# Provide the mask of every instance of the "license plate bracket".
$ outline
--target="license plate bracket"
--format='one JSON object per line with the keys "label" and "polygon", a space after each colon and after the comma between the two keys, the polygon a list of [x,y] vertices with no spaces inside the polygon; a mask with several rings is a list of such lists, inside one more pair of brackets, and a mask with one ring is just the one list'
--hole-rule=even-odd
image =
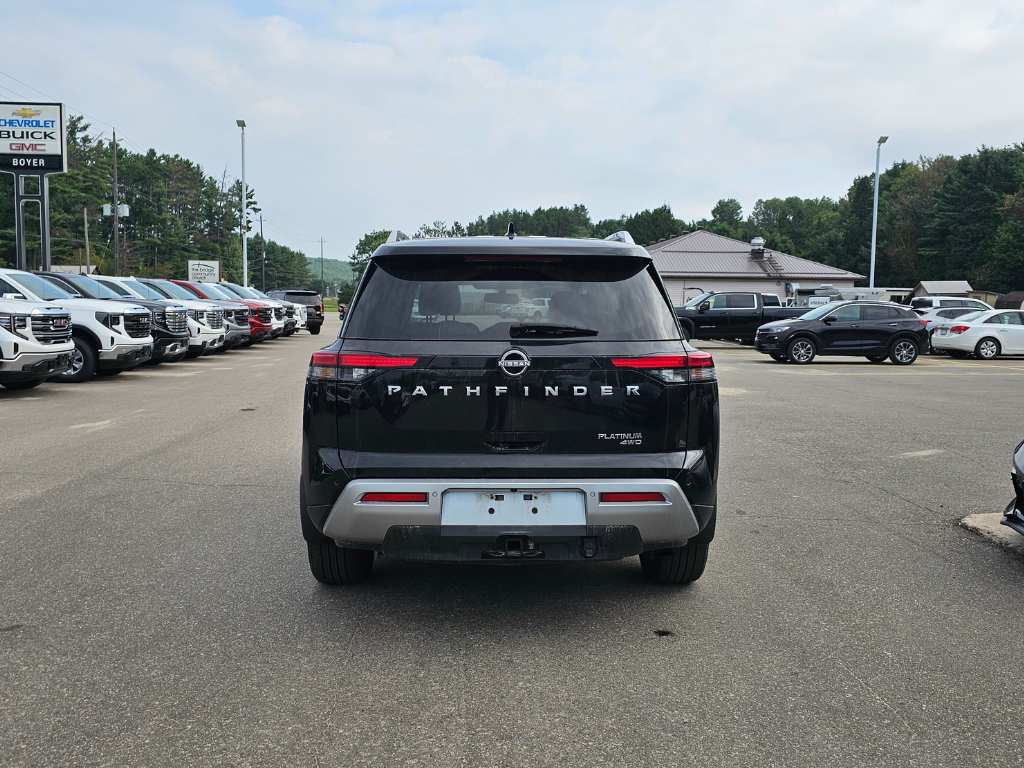
{"label": "license plate bracket", "polygon": [[441,526],[490,526],[504,528],[520,528],[526,526],[586,526],[585,496],[581,490],[525,490],[512,488],[499,490],[451,490],[443,493],[441,509]]}

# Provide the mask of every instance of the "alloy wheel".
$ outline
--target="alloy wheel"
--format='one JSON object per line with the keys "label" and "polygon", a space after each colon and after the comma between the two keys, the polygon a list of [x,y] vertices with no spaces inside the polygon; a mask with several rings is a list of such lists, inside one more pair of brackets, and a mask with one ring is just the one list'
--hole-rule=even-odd
{"label": "alloy wheel", "polygon": [[803,363],[808,361],[813,357],[814,353],[813,345],[809,341],[803,340],[797,340],[790,348],[788,354],[789,358],[799,363]]}
{"label": "alloy wheel", "polygon": [[79,349],[76,347],[72,353],[71,368],[67,375],[74,375],[81,372],[85,363],[84,357]]}
{"label": "alloy wheel", "polygon": [[913,361],[916,356],[916,349],[912,343],[908,341],[900,341],[895,347],[893,351],[894,355],[900,363],[909,363]]}

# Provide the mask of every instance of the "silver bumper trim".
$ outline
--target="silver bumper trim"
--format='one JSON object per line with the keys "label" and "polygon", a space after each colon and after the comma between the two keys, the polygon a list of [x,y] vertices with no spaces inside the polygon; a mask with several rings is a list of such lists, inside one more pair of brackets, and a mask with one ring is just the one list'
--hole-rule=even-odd
{"label": "silver bumper trim", "polygon": [[149,341],[129,344],[118,344],[107,350],[100,350],[98,354],[99,360],[104,361],[117,360],[119,356],[135,351],[139,351],[148,346],[153,348],[153,342],[151,338]]}
{"label": "silver bumper trim", "polygon": [[[637,527],[644,542],[677,541],[689,539],[699,533],[699,524],[690,504],[676,481],[659,479],[576,480],[564,479],[502,479],[498,480],[458,479],[435,480],[391,479],[355,480],[348,484],[331,509],[324,526],[324,535],[338,541],[381,544],[390,526],[441,526],[441,502],[447,490],[479,491],[524,490],[580,490],[586,497],[586,525],[631,525]],[[424,503],[367,503],[358,501],[369,492],[427,492],[428,501]],[[600,492],[659,492],[666,498],[664,502],[601,503]],[[501,526],[494,526],[496,536],[501,533]]]}

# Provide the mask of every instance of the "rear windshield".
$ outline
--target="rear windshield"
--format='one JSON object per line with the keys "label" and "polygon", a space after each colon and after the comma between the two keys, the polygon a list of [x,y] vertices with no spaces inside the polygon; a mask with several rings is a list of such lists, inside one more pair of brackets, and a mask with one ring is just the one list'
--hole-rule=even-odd
{"label": "rear windshield", "polygon": [[295,303],[309,306],[319,304],[320,300],[317,294],[309,292],[298,293],[294,292],[287,292],[282,296],[286,300]]}
{"label": "rear windshield", "polygon": [[561,258],[524,262],[475,261],[473,257],[420,259],[393,259],[373,261],[365,286],[352,307],[346,332],[348,338],[410,340],[469,340],[522,338],[528,335],[591,338],[606,340],[663,340],[680,338],[673,311],[658,286],[653,266],[644,260]]}

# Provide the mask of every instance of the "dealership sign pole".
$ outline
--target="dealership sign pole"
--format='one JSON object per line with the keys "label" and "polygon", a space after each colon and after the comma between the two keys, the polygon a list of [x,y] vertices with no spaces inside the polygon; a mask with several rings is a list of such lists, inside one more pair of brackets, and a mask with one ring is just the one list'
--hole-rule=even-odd
{"label": "dealership sign pole", "polygon": [[14,175],[17,257],[17,269],[27,269],[27,241],[25,221],[25,204],[36,203],[40,206],[41,233],[41,268],[50,269],[50,236],[48,178],[50,174],[67,172],[66,129],[66,112],[64,104],[51,103],[0,102],[0,172]]}

